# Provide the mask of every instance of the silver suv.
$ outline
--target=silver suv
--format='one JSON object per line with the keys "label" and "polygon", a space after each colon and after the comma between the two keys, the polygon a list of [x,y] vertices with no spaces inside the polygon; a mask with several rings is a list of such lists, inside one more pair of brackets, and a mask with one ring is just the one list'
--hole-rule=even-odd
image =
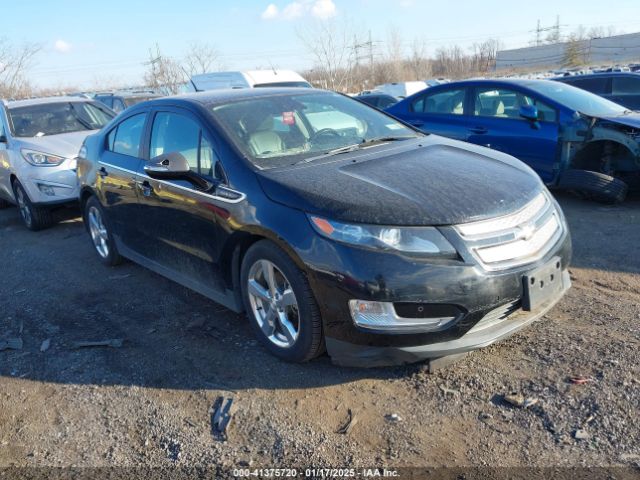
{"label": "silver suv", "polygon": [[85,137],[106,125],[116,115],[110,109],[98,102],[78,97],[53,97],[5,102],[0,105],[0,209],[16,203],[26,227],[34,231],[48,227],[52,222],[51,211],[54,207],[77,201],[78,193],[76,174],[76,158]]}

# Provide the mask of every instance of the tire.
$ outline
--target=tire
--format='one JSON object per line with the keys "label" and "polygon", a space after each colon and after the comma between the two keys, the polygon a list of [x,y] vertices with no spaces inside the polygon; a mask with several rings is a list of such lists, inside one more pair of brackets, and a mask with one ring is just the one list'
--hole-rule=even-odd
{"label": "tire", "polygon": [[[268,240],[261,240],[250,247],[243,259],[241,269],[242,298],[251,325],[259,339],[273,355],[290,362],[304,362],[312,359],[324,352],[324,346],[321,315],[314,296],[306,277],[285,252]],[[273,267],[274,290],[269,289],[268,272]],[[263,288],[258,290],[255,286]]]}
{"label": "tire", "polygon": [[86,202],[83,214],[83,219],[95,250],[101,262],[108,266],[115,266],[122,263],[122,258],[118,251],[114,240],[110,223],[101,204],[95,196],[91,196]]}
{"label": "tire", "polygon": [[38,231],[50,227],[53,223],[53,218],[51,210],[46,207],[37,206],[32,203],[26,191],[19,181],[16,179],[13,183],[13,188],[17,206],[22,220],[24,224],[29,230]]}
{"label": "tire", "polygon": [[587,197],[599,202],[609,204],[614,204],[623,202],[626,197],[628,190],[627,184],[623,181],[617,178],[597,172],[576,169],[574,170],[568,170],[562,174],[558,186],[563,189],[576,191]]}

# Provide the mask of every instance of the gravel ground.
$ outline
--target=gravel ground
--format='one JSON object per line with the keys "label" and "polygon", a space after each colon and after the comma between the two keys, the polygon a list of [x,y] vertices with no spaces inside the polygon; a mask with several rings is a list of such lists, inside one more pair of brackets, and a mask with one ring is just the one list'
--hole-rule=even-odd
{"label": "gravel ground", "polygon": [[[633,199],[620,206],[606,207],[563,196],[559,197],[571,225],[574,242],[571,291],[542,321],[498,344],[469,355],[448,368],[429,375],[424,365],[377,369],[335,368],[326,356],[304,365],[287,364],[269,355],[255,342],[245,319],[192,292],[131,263],[111,269],[100,265],[76,212],[62,212],[60,225],[37,234],[22,229],[15,209],[0,210],[0,339],[21,338],[22,349],[0,351],[0,467],[21,466],[97,467],[146,466],[169,472],[174,467],[217,467],[220,472],[236,467],[258,468],[304,466],[401,467],[584,467],[626,466],[635,474],[640,467],[640,378],[638,360],[640,337],[640,200]],[[233,398],[234,413],[225,438],[212,428],[212,408],[219,396]],[[77,342],[123,339],[122,346],[77,348]],[[528,407],[511,406],[504,397],[511,393]],[[350,416],[354,417],[348,433],[337,433]]]}

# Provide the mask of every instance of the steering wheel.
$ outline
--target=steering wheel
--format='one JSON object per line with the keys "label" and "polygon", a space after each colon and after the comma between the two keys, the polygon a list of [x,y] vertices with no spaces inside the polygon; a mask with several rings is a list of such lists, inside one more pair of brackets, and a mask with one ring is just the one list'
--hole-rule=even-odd
{"label": "steering wheel", "polygon": [[313,134],[309,139],[309,143],[314,143],[319,138],[325,136],[330,136],[334,137],[341,138],[341,135],[335,130],[331,128],[322,128]]}

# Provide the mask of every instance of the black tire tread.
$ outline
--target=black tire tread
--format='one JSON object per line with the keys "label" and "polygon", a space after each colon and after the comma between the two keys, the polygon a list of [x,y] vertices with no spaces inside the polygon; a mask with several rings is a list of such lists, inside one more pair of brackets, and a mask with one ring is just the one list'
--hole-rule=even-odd
{"label": "black tire tread", "polygon": [[31,213],[32,221],[30,225],[24,224],[30,231],[39,231],[51,227],[54,222],[53,214],[50,208],[38,206],[33,204],[24,188],[17,179],[13,181],[14,196],[17,189],[20,188],[29,206]]}
{"label": "black tire tread", "polygon": [[571,169],[563,173],[560,179],[559,187],[568,190],[575,190],[599,202],[613,204],[622,202],[626,197],[628,190],[627,184],[623,181],[617,178],[601,173],[587,170]]}

